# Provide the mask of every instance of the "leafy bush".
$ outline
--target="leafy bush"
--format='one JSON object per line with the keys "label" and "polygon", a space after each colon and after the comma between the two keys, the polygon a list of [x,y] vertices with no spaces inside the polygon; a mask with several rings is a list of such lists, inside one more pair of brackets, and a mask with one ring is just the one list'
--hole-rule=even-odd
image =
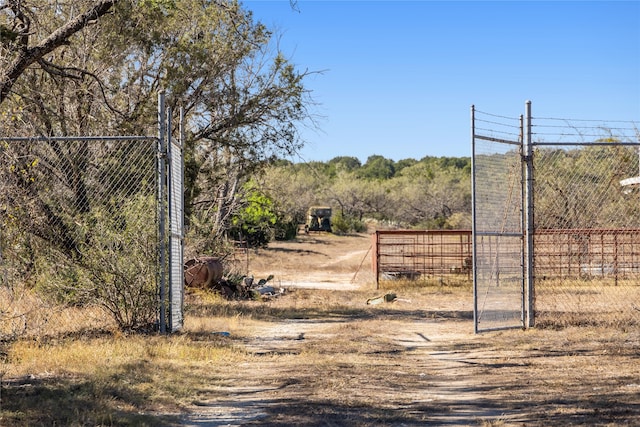
{"label": "leafy bush", "polygon": [[283,241],[290,240],[294,239],[296,237],[298,228],[298,223],[295,221],[280,221],[280,220],[276,222],[274,231],[275,235],[275,239]]}
{"label": "leafy bush", "polygon": [[155,201],[153,197],[139,197],[128,200],[118,211],[96,210],[92,213],[93,225],[89,244],[80,250],[83,254],[83,267],[91,281],[87,288],[93,296],[92,300],[107,310],[114,318],[119,326],[124,329],[135,329],[147,327],[155,321],[157,304],[156,297],[156,279],[157,233],[154,219],[155,209]]}
{"label": "leafy bush", "polygon": [[249,246],[254,247],[265,246],[273,237],[273,226],[277,221],[277,217],[273,210],[273,203],[271,199],[263,194],[256,190],[251,190],[248,195],[245,208],[235,215],[232,221],[232,226],[229,231],[230,236],[240,236],[246,240]]}
{"label": "leafy bush", "polygon": [[346,234],[350,232],[365,232],[367,229],[366,224],[362,221],[352,216],[344,215],[340,212],[336,212],[332,217],[331,222],[332,228],[334,233],[339,234]]}

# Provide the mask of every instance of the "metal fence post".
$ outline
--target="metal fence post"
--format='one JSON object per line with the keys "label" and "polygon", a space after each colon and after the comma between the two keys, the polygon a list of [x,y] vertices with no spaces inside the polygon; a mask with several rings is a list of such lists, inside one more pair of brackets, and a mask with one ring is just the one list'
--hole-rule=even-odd
{"label": "metal fence post", "polygon": [[475,190],[476,187],[475,176],[475,106],[471,105],[471,153],[471,186],[472,202],[471,206],[472,214],[472,235],[471,239],[472,243],[472,263],[471,270],[473,286],[473,297],[474,333],[479,333],[477,314],[478,308],[478,303],[476,269],[477,252],[476,249],[476,204],[475,199],[476,195]]}
{"label": "metal fence post", "polygon": [[173,331],[173,322],[172,311],[173,307],[172,294],[172,264],[173,259],[171,252],[172,245],[171,232],[172,225],[171,186],[171,150],[173,126],[172,119],[172,112],[171,107],[166,107],[165,112],[165,147],[164,155],[165,179],[164,183],[166,191],[164,195],[166,214],[165,220],[166,232],[165,236],[166,240],[166,266],[164,270],[167,277],[165,284],[165,298],[164,302],[166,319],[165,322],[165,332],[169,333]]}
{"label": "metal fence post", "polygon": [[533,195],[534,181],[533,158],[532,126],[531,119],[531,101],[526,101],[525,114],[524,148],[525,154],[524,158],[525,162],[525,234],[526,246],[525,257],[526,263],[525,267],[526,277],[526,316],[525,327],[529,328],[534,326],[535,322],[534,307],[534,297],[535,293],[534,282],[534,244],[533,240],[534,228],[534,199]]}
{"label": "metal fence post", "polygon": [[165,234],[166,236],[165,223],[165,202],[164,204],[166,171],[165,164],[166,151],[165,136],[165,93],[162,89],[158,94],[158,151],[157,155],[158,181],[157,195],[158,215],[158,236],[159,280],[159,329],[162,334],[166,333],[166,273]]}
{"label": "metal fence post", "polygon": [[184,277],[183,264],[184,218],[183,164],[184,118],[184,108],[179,109],[178,138],[172,138],[172,113],[168,107],[167,112],[167,140],[168,158],[167,167],[168,171],[167,188],[168,217],[169,221],[168,228],[168,287],[168,332],[172,333],[180,330],[183,326]]}
{"label": "metal fence post", "polygon": [[372,266],[375,276],[376,285],[376,289],[379,289],[379,266],[378,268],[379,262],[379,234],[377,230],[376,232],[372,234],[372,244],[373,248],[372,259]]}

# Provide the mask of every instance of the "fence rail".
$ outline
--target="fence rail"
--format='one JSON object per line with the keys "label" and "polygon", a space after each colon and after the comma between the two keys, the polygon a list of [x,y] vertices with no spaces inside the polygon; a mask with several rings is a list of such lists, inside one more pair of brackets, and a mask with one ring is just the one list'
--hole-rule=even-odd
{"label": "fence rail", "polygon": [[534,237],[536,252],[536,260],[535,271],[536,277],[543,279],[580,278],[588,279],[601,278],[613,278],[616,284],[620,280],[637,277],[640,272],[640,229],[557,229],[555,230],[536,230]]}

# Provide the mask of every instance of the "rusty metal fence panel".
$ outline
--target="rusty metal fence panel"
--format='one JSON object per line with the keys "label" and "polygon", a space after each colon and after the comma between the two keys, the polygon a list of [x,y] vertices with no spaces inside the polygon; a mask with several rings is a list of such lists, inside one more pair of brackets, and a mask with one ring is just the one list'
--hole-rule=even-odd
{"label": "rusty metal fence panel", "polygon": [[434,280],[440,283],[453,280],[471,280],[471,230],[378,230],[373,235],[373,267],[377,285],[381,281],[404,279],[429,281]]}
{"label": "rusty metal fence panel", "polygon": [[536,231],[535,236],[536,277],[540,280],[557,280],[563,278],[567,278],[591,280],[606,278],[611,279],[616,286],[627,280],[634,279],[640,274],[640,229],[542,229]]}

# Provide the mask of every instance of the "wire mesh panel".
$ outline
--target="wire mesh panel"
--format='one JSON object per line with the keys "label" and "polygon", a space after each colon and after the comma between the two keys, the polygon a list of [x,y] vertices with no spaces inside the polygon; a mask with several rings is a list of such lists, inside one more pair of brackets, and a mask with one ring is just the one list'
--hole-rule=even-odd
{"label": "wire mesh panel", "polygon": [[169,331],[175,332],[183,328],[184,284],[183,253],[184,223],[183,216],[184,210],[183,187],[183,165],[182,146],[180,140],[172,139],[169,144],[169,210],[169,275],[170,279],[169,290],[170,307],[169,316]]}
{"label": "wire mesh panel", "polygon": [[[520,134],[520,120],[490,115],[473,110],[473,157],[472,161],[474,246],[474,312],[477,331],[523,326],[523,295],[524,289],[523,258],[522,197],[522,175],[521,146],[517,139]],[[499,130],[490,134],[482,127],[483,123]],[[476,132],[485,132],[484,136]]]}
{"label": "wire mesh panel", "polygon": [[20,283],[38,290],[55,300],[76,305],[98,305],[107,311],[119,326],[126,328],[143,327],[156,318],[156,258],[157,249],[155,212],[156,200],[155,182],[156,174],[155,160],[156,156],[155,138],[124,138],[96,137],[92,138],[16,138],[0,140],[0,240],[2,251],[2,283],[10,288]]}
{"label": "wire mesh panel", "polygon": [[[476,328],[499,327],[516,319],[516,311],[504,313],[501,307],[514,307],[521,293],[526,325],[539,324],[600,324],[627,325],[640,322],[640,139],[636,123],[544,118],[533,119],[527,102],[527,132],[520,126],[522,138],[515,138],[515,119],[478,112],[472,107],[474,252],[474,284],[476,311]],[[526,188],[526,230],[520,224],[521,197],[520,188]],[[521,163],[527,166],[527,187],[519,186]],[[527,153],[519,153],[519,140],[528,140]],[[524,230],[526,250],[520,249]],[[527,283],[521,288],[519,276]],[[518,266],[523,253],[528,256]]]}
{"label": "wire mesh panel", "polygon": [[534,155],[535,182],[534,195],[535,211],[534,260],[536,322],[544,324],[628,324],[640,320],[640,212],[640,200],[637,132],[632,124],[558,121],[553,119],[538,119],[535,126],[536,148]]}

